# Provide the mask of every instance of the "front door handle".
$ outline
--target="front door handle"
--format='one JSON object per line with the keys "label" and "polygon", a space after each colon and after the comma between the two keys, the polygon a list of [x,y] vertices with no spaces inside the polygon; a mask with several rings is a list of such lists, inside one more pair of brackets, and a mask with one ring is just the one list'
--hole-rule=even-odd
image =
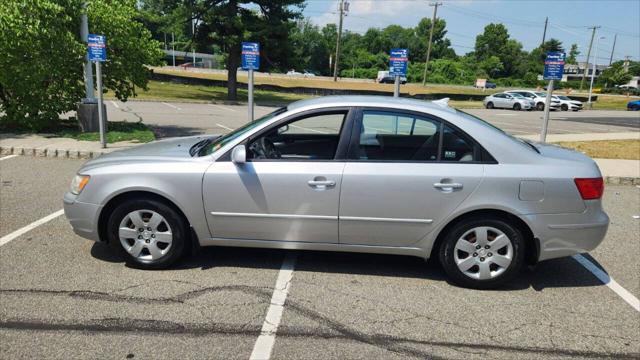
{"label": "front door handle", "polygon": [[327,180],[325,177],[319,176],[317,177],[316,177],[312,180],[308,181],[308,185],[316,190],[325,190],[328,188],[336,186],[336,182],[332,180]]}
{"label": "front door handle", "polygon": [[444,192],[451,192],[455,190],[458,190],[463,188],[463,184],[459,183],[434,183],[433,186],[438,189],[443,191]]}

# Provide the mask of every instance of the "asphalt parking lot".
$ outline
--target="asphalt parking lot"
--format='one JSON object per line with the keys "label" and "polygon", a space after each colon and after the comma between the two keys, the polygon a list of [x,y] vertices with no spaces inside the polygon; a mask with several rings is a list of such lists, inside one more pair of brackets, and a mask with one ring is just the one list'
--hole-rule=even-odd
{"label": "asphalt parking lot", "polygon": [[[248,116],[247,105],[230,105],[214,104],[167,102],[130,101],[125,103],[118,101],[107,101],[106,105],[109,121],[141,121],[152,126],[159,137],[183,136],[203,134],[226,133],[246,123]],[[640,118],[636,112],[612,111],[591,111],[569,112],[553,111],[551,115],[549,134],[562,134],[640,131]],[[537,111],[526,111],[474,109],[467,109],[466,111],[488,121],[510,133],[516,135],[539,134],[541,129],[543,112]],[[256,118],[273,111],[274,107],[257,106],[255,110]]]}
{"label": "asphalt parking lot", "polygon": [[[640,358],[640,312],[572,257],[539,263],[501,291],[468,290],[449,285],[439,264],[409,257],[376,255],[226,248],[207,248],[168,271],[143,271],[126,267],[108,246],[77,237],[63,215],[23,232],[19,231],[62,208],[62,195],[82,160],[18,157],[0,158],[0,359],[31,358],[74,359],[78,358],[151,359],[203,358],[248,359],[262,343],[274,340],[271,359],[391,359],[424,358],[478,359],[493,358]],[[632,216],[640,214],[640,188],[633,186],[607,186],[603,203],[611,218],[609,233],[601,246],[584,258],[607,272],[631,297],[640,298],[640,221]],[[272,329],[273,310],[282,315],[276,332],[260,332],[263,328]],[[284,305],[273,293],[288,294]]]}

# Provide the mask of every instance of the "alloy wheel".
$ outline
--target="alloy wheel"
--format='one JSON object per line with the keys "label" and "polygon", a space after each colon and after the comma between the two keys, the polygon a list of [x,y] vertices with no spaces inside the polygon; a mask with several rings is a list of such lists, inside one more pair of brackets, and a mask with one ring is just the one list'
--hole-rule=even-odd
{"label": "alloy wheel", "polygon": [[173,234],[169,225],[165,218],[157,212],[150,210],[134,210],[126,215],[121,221],[119,227],[118,234],[122,247],[132,256],[137,259],[150,261],[160,259],[168,253],[171,247],[173,240]]}
{"label": "alloy wheel", "polygon": [[476,227],[467,231],[456,241],[454,255],[455,262],[459,270],[465,275],[470,278],[478,280],[486,280],[496,278],[505,272],[509,267],[512,262],[514,254],[513,246],[511,240],[503,232],[496,228],[492,227]]}

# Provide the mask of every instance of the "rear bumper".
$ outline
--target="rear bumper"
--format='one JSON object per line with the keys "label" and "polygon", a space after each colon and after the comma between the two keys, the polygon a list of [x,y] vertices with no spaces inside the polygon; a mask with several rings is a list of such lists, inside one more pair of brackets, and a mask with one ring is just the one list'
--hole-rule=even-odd
{"label": "rear bumper", "polygon": [[81,237],[95,241],[100,241],[98,231],[98,218],[102,207],[98,205],[77,201],[77,196],[68,192],[64,196],[63,202],[65,215],[69,221],[75,233]]}
{"label": "rear bumper", "polygon": [[525,220],[531,224],[534,236],[539,239],[540,251],[538,260],[540,261],[582,253],[590,251],[596,248],[604,239],[609,225],[609,218],[606,213],[597,205],[597,209],[588,208],[584,213],[576,214],[544,214],[528,215],[524,216]]}

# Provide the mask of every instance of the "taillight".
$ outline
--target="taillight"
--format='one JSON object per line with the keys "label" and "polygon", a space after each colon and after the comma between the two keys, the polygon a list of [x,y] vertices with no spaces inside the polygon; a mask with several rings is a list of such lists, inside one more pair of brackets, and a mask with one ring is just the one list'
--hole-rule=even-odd
{"label": "taillight", "polygon": [[574,181],[581,196],[585,200],[590,200],[597,199],[601,198],[603,193],[604,187],[604,183],[602,178],[575,178]]}

